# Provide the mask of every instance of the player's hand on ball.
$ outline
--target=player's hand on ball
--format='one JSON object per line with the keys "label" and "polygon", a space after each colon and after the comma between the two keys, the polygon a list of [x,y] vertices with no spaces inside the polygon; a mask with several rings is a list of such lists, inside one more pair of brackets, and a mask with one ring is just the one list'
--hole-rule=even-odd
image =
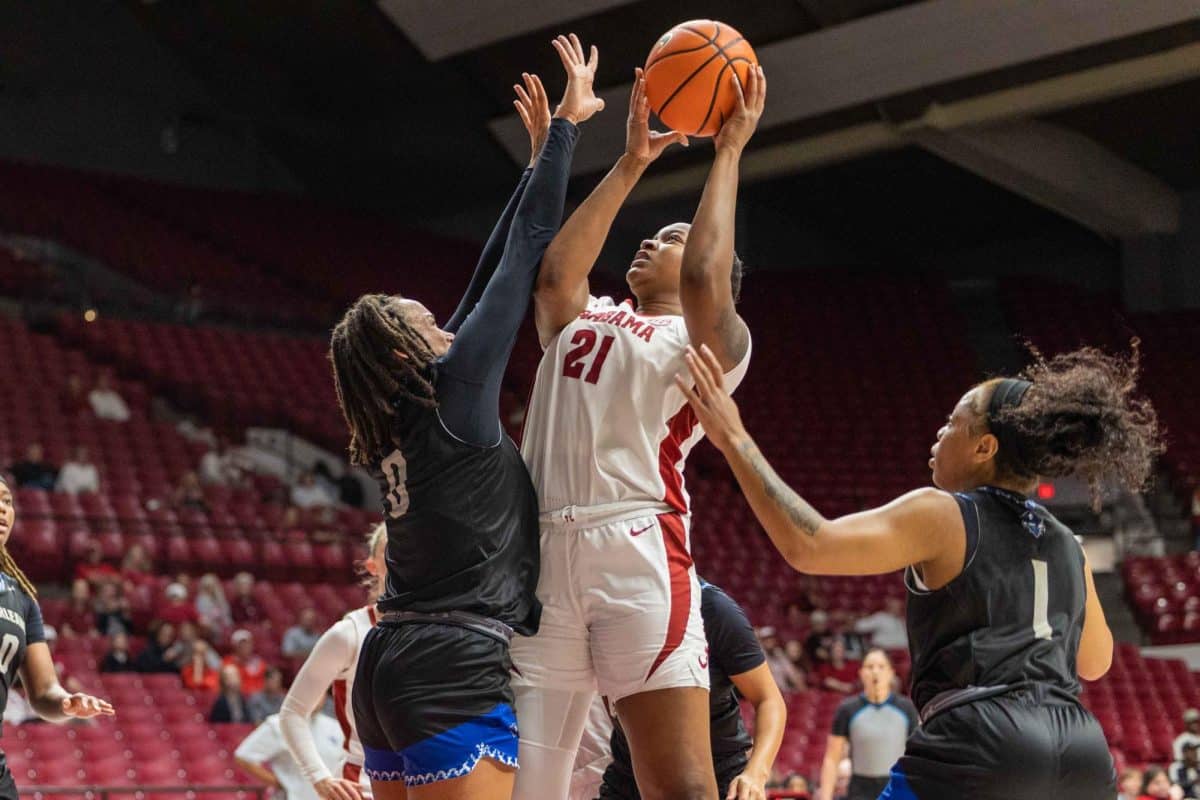
{"label": "player's hand on ball", "polygon": [[541,151],[547,136],[551,118],[546,94],[540,79],[536,74],[522,73],[523,86],[519,84],[513,84],[518,98],[513,101],[519,115],[529,135],[531,148],[530,167],[535,163]]}
{"label": "player's hand on ball", "polygon": [[709,439],[720,451],[725,452],[737,438],[746,435],[738,407],[723,385],[723,372],[715,355],[705,344],[699,352],[689,346],[685,355],[685,360],[694,381],[692,386],[680,375],[675,376],[676,383],[695,412],[698,419]]}
{"label": "player's hand on ball", "polygon": [[322,800],[364,800],[360,785],[356,782],[338,778],[325,778],[313,784],[315,791]]}
{"label": "player's hand on ball", "polygon": [[558,53],[567,74],[567,86],[562,100],[553,116],[566,119],[575,124],[583,122],[605,107],[604,101],[594,95],[593,83],[598,63],[598,50],[594,45],[590,47],[590,55],[586,56],[582,45],[577,36],[573,33],[568,36],[560,35],[551,42]]}
{"label": "player's hand on ball", "polygon": [[675,143],[688,147],[688,139],[686,135],[676,131],[661,132],[649,130],[649,102],[645,93],[645,80],[642,68],[635,70],[635,80],[632,88],[627,128],[626,153],[644,163],[649,163],[657,159],[668,146]]}
{"label": "player's hand on ball", "polygon": [[765,104],[766,88],[765,74],[760,66],[749,70],[744,88],[735,71],[730,71],[730,79],[733,83],[737,96],[737,108],[713,139],[717,148],[731,148],[740,153],[752,136],[762,115]]}
{"label": "player's hand on ball", "polygon": [[110,703],[97,697],[81,693],[74,693],[62,699],[62,711],[67,716],[80,719],[86,719],[101,715],[110,716],[114,715],[115,711]]}

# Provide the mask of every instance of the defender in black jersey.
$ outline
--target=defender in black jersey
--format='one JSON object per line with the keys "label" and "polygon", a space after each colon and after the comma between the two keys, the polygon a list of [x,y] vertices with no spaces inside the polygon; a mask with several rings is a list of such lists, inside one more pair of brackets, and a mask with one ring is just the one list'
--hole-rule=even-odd
{"label": "defender in black jersey", "polygon": [[914,665],[912,694],[921,711],[922,727],[911,737],[881,799],[1022,798],[1101,800],[1116,797],[1112,760],[1099,724],[1078,701],[1079,678],[1098,679],[1111,666],[1112,641],[1081,545],[1047,510],[1027,499],[1041,476],[1080,475],[1096,489],[1110,475],[1134,491],[1144,486],[1161,446],[1153,408],[1133,396],[1138,368],[1136,345],[1128,361],[1088,348],[1047,360],[1038,355],[1021,379],[995,379],[974,387],[960,400],[931,450],[934,488],[916,490],[884,506],[833,520],[825,519],[780,480],[742,426],[737,408],[722,386],[719,366],[708,352],[687,357],[696,388],[681,383],[710,439],[725,455],[757,516],[777,547],[797,570],[818,574],[877,574],[904,568],[909,591],[908,630]]}
{"label": "defender in black jersey", "polygon": [[[786,718],[786,704],[766,664],[766,656],[743,609],[720,588],[701,579],[701,611],[708,648],[707,665],[710,677],[710,738],[719,799],[727,797],[733,785],[735,798],[762,796],[783,735]],[[613,729],[610,744],[612,761],[605,770],[598,800],[640,800],[628,741],[618,723]],[[739,693],[756,706],[756,737],[752,739],[743,722],[739,706]]]}
{"label": "defender in black jersey", "polygon": [[[16,519],[14,496],[4,477],[0,474],[0,713],[7,706],[8,694],[19,674],[30,705],[41,718],[54,722],[62,722],[74,718],[84,719],[114,713],[112,706],[104,700],[81,693],[68,693],[59,683],[50,651],[45,639],[43,618],[36,597],[36,590],[10,556],[7,547]],[[0,752],[0,800],[17,800],[18,792],[2,752]]]}
{"label": "defender in black jersey", "polygon": [[364,767],[380,800],[421,797],[423,785],[458,780],[434,790],[439,797],[508,798],[517,764],[517,728],[509,680],[511,635],[536,633],[541,609],[535,597],[539,560],[537,499],[521,456],[502,428],[498,412],[501,381],[532,291],[540,259],[560,224],[577,127],[603,105],[591,92],[596,58],[568,72],[568,88],[553,120],[537,77],[526,75],[516,103],[531,136],[532,160],[488,242],[465,297],[443,330],[421,303],[397,296],[368,295],[358,300],[332,334],[331,355],[340,404],[350,429],[352,461],[369,466],[381,487],[388,531],[386,591],[378,603],[381,619],[365,640],[354,685],[353,708],[365,756]]}

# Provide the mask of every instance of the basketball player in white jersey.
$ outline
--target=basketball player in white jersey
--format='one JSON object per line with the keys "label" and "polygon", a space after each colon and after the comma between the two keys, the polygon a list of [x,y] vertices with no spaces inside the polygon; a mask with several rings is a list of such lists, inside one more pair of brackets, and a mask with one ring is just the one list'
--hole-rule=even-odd
{"label": "basketball player in white jersey", "polygon": [[717,793],[710,750],[707,653],[700,611],[700,591],[688,548],[689,499],[682,482],[685,457],[703,434],[674,377],[685,372],[685,348],[707,344],[719,356],[728,386],[736,386],[745,374],[751,351],[749,330],[734,308],[742,268],[733,248],[739,158],[762,113],[766,85],[761,70],[752,70],[744,92],[731,75],[740,104],[715,138],[715,160],[692,224],[674,222],[640,244],[626,277],[637,304],[590,296],[588,276],[619,208],[646,166],[682,134],[649,132],[643,77],[639,70],[632,93],[625,155],[565,224],[547,250],[535,290],[535,317],[543,352],[527,416],[522,451],[540,499],[542,567],[537,592],[544,608],[538,635],[514,640],[512,649],[522,765],[514,794],[515,800],[562,800],[568,793],[575,753],[596,690],[611,700],[628,738],[638,787],[645,800],[713,800]]}
{"label": "basketball player in white jersey", "polygon": [[[368,604],[347,614],[323,634],[300,669],[282,704],[279,716],[281,729],[288,748],[298,764],[305,779],[311,782],[321,800],[357,800],[371,797],[371,784],[362,771],[364,753],[355,727],[351,701],[353,682],[363,639],[376,620],[375,602],[382,592],[386,574],[385,555],[387,536],[386,526],[381,523],[368,536],[368,556],[362,564],[368,576]],[[343,731],[346,759],[340,776],[333,776],[321,758],[308,722],[313,713],[324,701],[332,687],[337,719]]]}

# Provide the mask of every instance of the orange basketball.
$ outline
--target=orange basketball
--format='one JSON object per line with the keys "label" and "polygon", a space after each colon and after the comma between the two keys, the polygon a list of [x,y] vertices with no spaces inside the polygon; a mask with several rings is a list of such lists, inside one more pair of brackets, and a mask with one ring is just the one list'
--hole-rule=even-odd
{"label": "orange basketball", "polygon": [[736,91],[730,81],[730,73],[735,70],[744,87],[750,70],[758,64],[754,50],[739,32],[727,24],[710,20],[693,20],[676,26],[659,38],[649,54],[644,69],[646,95],[650,106],[664,124],[672,129],[694,136],[713,136],[736,108]]}

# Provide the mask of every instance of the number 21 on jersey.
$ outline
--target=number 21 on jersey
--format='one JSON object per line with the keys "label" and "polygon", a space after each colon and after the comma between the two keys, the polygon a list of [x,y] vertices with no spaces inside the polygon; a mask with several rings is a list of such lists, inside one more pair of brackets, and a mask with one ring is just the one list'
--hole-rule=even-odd
{"label": "number 21 on jersey", "polygon": [[[593,329],[581,328],[575,332],[570,343],[575,346],[565,356],[562,373],[564,377],[584,380],[589,383],[596,384],[608,354],[615,340],[614,335],[605,335],[601,339]],[[597,346],[599,340],[599,347],[594,357],[588,363],[588,358]]]}

